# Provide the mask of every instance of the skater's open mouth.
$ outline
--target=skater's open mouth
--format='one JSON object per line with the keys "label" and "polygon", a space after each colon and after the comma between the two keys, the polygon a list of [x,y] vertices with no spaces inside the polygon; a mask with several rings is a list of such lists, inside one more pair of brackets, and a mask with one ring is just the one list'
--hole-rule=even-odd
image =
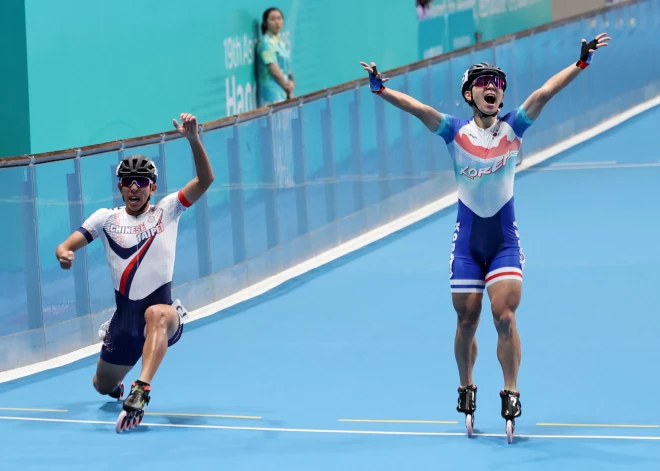
{"label": "skater's open mouth", "polygon": [[496,98],[495,94],[486,94],[484,98],[487,103],[493,105],[491,104],[495,104],[496,100]]}
{"label": "skater's open mouth", "polygon": [[137,202],[141,199],[137,196],[130,196],[129,199],[132,202]]}

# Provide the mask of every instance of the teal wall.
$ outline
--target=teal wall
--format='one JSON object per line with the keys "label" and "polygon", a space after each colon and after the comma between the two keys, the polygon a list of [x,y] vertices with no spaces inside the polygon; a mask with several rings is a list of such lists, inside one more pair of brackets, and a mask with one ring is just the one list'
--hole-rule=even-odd
{"label": "teal wall", "polygon": [[28,107],[28,89],[25,16],[23,5],[23,0],[0,0],[0,42],[2,49],[0,64],[0,116],[0,156],[26,154],[30,152],[30,132]]}
{"label": "teal wall", "polygon": [[[232,1],[191,0],[184,4],[178,0],[150,0],[114,0],[106,4],[81,0],[10,0],[11,28],[0,33],[26,37],[25,45],[14,50],[14,63],[22,62],[22,73],[12,79],[25,91],[9,96],[25,117],[10,147],[1,148],[0,156],[47,152],[171,130],[170,120],[184,110],[195,113],[202,123],[253,109],[256,105],[253,49],[262,12],[273,4],[270,0]],[[390,2],[375,15],[373,3],[350,0],[283,0],[276,3],[286,15],[284,37],[292,45],[292,61],[298,96],[364,76],[358,62],[376,60],[384,71],[422,59],[425,55],[445,52],[473,44],[476,30],[481,32],[483,41],[552,21],[551,0],[436,0],[432,3],[433,19],[418,21],[413,0]],[[24,8],[24,28],[21,13]]]}
{"label": "teal wall", "polygon": [[[2,53],[0,63],[0,157],[30,153],[30,136],[28,88],[25,18],[23,0],[0,0],[0,41]],[[23,168],[12,171],[0,172],[0,212],[5,220],[19,226],[23,219],[23,214],[19,202],[22,196],[22,180],[19,176],[23,174]],[[0,262],[0,270],[17,270],[24,265],[24,246],[20,232],[11,230],[6,233],[3,241],[10,250],[5,250]]]}
{"label": "teal wall", "polygon": [[425,18],[418,21],[418,48],[417,59],[424,59],[475,44],[477,31],[481,34],[481,42],[486,41],[552,22],[552,0],[434,0]]}
{"label": "teal wall", "polygon": [[546,24],[552,22],[552,0],[477,0],[478,7],[475,12],[477,30],[481,32],[483,41],[488,41],[509,34]]}
{"label": "teal wall", "polygon": [[[196,0],[159,0],[157,8],[152,0],[114,0],[108,3],[90,2],[86,0],[25,0],[28,36],[27,45],[29,63],[32,152],[37,153],[137,136],[169,130],[171,119],[183,111],[194,112],[202,122],[254,108],[254,93],[246,94],[246,88],[254,89],[253,58],[250,42],[257,39],[256,28],[263,11],[273,3],[269,0],[253,0],[249,2]],[[379,21],[364,21],[373,16],[373,5],[349,0],[319,1],[283,0],[276,3],[285,14],[285,28],[293,46],[292,59],[299,95],[361,76],[359,61],[377,58],[391,66],[398,66],[414,60],[409,51],[415,51],[416,35],[415,9],[406,2],[394,2],[380,13]],[[397,41],[386,41],[392,31],[397,33]],[[231,107],[231,97],[236,99],[235,107]]]}

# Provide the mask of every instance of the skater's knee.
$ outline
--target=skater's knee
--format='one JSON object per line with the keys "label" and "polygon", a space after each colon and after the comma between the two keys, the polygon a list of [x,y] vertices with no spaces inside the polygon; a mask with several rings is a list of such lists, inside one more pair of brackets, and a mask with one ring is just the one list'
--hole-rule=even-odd
{"label": "skater's knee", "polygon": [[156,305],[148,308],[145,312],[145,319],[147,326],[151,327],[160,328],[167,328],[167,324],[168,320],[167,311],[164,306]]}
{"label": "skater's knee", "polygon": [[93,380],[93,385],[95,389],[99,394],[103,395],[107,395],[113,392],[117,388],[118,384],[113,384],[113,382],[103,380],[98,378],[97,375],[94,375]]}
{"label": "skater's knee", "polygon": [[463,333],[467,334],[475,332],[479,323],[481,311],[481,305],[464,305],[462,306],[457,306],[456,310],[458,318],[458,327]]}
{"label": "skater's knee", "polygon": [[474,335],[477,329],[479,321],[479,313],[471,312],[464,312],[458,314],[458,327],[463,334],[464,335]]}
{"label": "skater's knee", "polygon": [[515,326],[515,314],[513,310],[509,309],[504,309],[500,310],[493,310],[493,314],[495,325],[497,330],[500,335],[510,335],[512,331]]}
{"label": "skater's knee", "polygon": [[463,295],[453,295],[453,304],[458,317],[458,328],[464,331],[468,332],[476,329],[478,325],[481,312],[482,302],[482,298],[481,294],[473,293]]}

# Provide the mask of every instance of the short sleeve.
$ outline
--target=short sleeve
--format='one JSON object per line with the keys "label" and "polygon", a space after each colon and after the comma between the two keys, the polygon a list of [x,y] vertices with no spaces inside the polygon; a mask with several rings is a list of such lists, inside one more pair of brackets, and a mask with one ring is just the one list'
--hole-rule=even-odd
{"label": "short sleeve", "polygon": [[113,211],[107,208],[103,208],[96,211],[87,219],[86,219],[78,230],[82,234],[83,234],[89,243],[96,239],[102,233],[105,223]]}
{"label": "short sleeve", "polygon": [[442,113],[441,116],[441,121],[439,126],[435,133],[443,138],[447,144],[453,141],[456,134],[461,126],[460,119],[454,116],[448,114]]}
{"label": "short sleeve", "polygon": [[259,43],[259,50],[258,52],[262,62],[266,65],[277,62],[276,51],[274,45],[270,41],[266,39],[262,39]]}
{"label": "short sleeve", "polygon": [[523,106],[521,106],[516,109],[511,111],[505,118],[504,121],[508,123],[513,129],[517,137],[522,138],[525,132],[534,122],[527,114]]}
{"label": "short sleeve", "polygon": [[179,192],[172,193],[163,198],[158,204],[158,207],[162,208],[165,212],[169,213],[172,217],[177,218],[188,208],[192,205],[185,197],[182,190],[177,191]]}

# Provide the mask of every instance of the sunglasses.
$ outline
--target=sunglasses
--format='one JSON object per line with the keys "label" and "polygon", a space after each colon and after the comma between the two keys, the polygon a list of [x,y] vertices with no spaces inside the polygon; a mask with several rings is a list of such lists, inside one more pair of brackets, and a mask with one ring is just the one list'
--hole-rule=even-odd
{"label": "sunglasses", "polygon": [[150,179],[146,177],[125,177],[121,179],[121,183],[122,187],[129,188],[135,183],[138,188],[146,188],[152,183]]}
{"label": "sunglasses", "polygon": [[505,81],[499,77],[491,75],[485,75],[477,78],[473,81],[472,85],[475,87],[485,88],[491,83],[497,88],[503,90],[505,86]]}

